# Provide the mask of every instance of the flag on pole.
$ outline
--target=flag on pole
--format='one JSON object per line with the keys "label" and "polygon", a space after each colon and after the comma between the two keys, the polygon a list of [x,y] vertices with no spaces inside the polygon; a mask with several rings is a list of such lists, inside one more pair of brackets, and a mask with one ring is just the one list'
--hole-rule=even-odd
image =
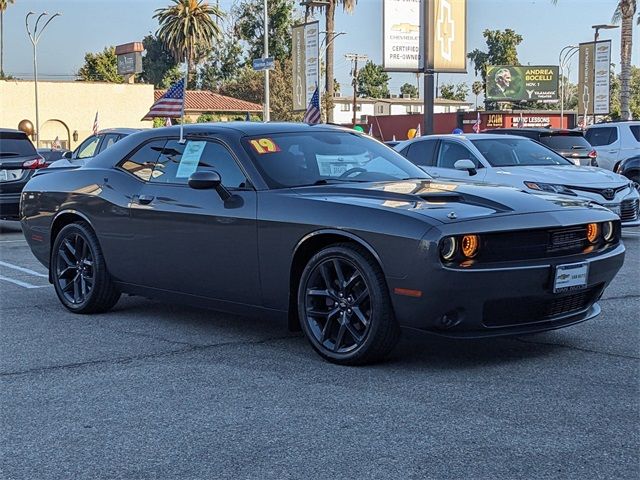
{"label": "flag on pole", "polygon": [[368,134],[369,136],[373,136],[373,126],[372,122],[369,126]]}
{"label": "flag on pole", "polygon": [[421,135],[421,126],[419,122],[418,125],[416,129],[416,134],[415,132],[414,138],[422,136]]}
{"label": "flag on pole", "polygon": [[163,96],[158,99],[151,107],[150,111],[144,116],[142,120],[150,120],[156,117],[164,118],[173,117],[181,117],[184,99],[185,96],[184,87],[185,82],[183,78],[170,86]]}
{"label": "flag on pole", "polygon": [[59,139],[59,136],[56,136],[52,144],[52,147],[50,147],[54,150],[58,150],[61,149],[61,143]]}
{"label": "flag on pole", "polygon": [[99,129],[98,124],[98,111],[96,111],[96,113],[93,125],[93,130],[92,128],[93,135],[97,135]]}
{"label": "flag on pole", "polygon": [[479,133],[481,128],[481,123],[480,114],[481,113],[477,112],[477,118],[475,123],[474,123],[472,128],[475,133]]}
{"label": "flag on pole", "polygon": [[319,100],[319,90],[317,85],[313,94],[303,118],[303,123],[314,124],[320,123],[321,118],[321,114]]}
{"label": "flag on pole", "polygon": [[525,124],[524,119],[522,115],[522,112],[520,112],[520,115],[517,123],[517,127],[520,128],[524,128]]}
{"label": "flag on pole", "polygon": [[393,142],[397,141],[396,138],[395,133],[392,138],[392,141],[395,141]]}
{"label": "flag on pole", "polygon": [[172,122],[170,117],[166,117],[165,120],[165,124],[164,122],[165,127],[170,127],[172,126]]}
{"label": "flag on pole", "polygon": [[250,112],[246,111],[248,112],[246,112],[245,121],[250,122],[251,120]]}

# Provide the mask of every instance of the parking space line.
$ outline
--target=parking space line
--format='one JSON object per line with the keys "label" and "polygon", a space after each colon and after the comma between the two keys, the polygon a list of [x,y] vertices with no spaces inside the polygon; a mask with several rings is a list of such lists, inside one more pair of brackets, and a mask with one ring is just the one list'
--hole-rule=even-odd
{"label": "parking space line", "polygon": [[21,242],[26,243],[26,240],[22,239],[23,240],[4,240],[0,241],[0,243],[17,243]]}
{"label": "parking space line", "polygon": [[44,278],[48,278],[48,274],[43,274],[30,269],[15,265],[2,261],[0,261],[0,266],[2,266],[19,271],[32,275]]}
{"label": "parking space line", "polygon": [[25,282],[11,278],[0,275],[0,279],[28,289],[46,288],[50,286],[51,285],[40,285],[42,286],[35,285]]}

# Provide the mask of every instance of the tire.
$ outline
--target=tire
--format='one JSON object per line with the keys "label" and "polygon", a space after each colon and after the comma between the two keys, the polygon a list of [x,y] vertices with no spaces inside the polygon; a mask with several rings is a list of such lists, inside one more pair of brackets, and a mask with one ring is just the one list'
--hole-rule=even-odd
{"label": "tire", "polygon": [[121,294],[115,287],[109,274],[96,234],[86,222],[76,222],[63,227],[58,234],[53,245],[50,264],[51,276],[56,293],[62,304],[70,311],[81,314],[99,313],[108,311],[116,304]]}
{"label": "tire", "polygon": [[360,246],[348,243],[341,243],[324,248],[311,258],[302,273],[299,284],[297,300],[300,325],[308,340],[317,353],[330,362],[343,365],[361,365],[380,361],[389,354],[399,340],[400,329],[394,317],[388,290],[382,270],[370,253]]}

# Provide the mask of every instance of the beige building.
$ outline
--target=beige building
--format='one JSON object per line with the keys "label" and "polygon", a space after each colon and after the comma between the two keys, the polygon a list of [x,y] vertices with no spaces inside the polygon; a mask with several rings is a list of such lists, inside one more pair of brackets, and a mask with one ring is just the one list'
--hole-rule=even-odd
{"label": "beige building", "polygon": [[[98,111],[98,129],[118,127],[145,128],[152,128],[152,121],[140,121],[149,110],[154,101],[154,85],[140,84],[121,84],[94,82],[66,81],[38,81],[38,88],[40,131],[40,146],[45,147],[50,146],[57,137],[63,148],[73,149],[88,136],[92,133],[95,116]],[[0,127],[17,129],[22,120],[28,120],[36,126],[34,81],[0,80]]]}

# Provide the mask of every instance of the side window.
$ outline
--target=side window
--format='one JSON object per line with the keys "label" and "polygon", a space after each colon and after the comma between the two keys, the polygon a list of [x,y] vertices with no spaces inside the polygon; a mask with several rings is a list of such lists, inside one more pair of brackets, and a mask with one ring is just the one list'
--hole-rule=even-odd
{"label": "side window", "polygon": [[637,142],[640,142],[640,125],[630,125],[629,128],[631,131]]}
{"label": "side window", "polygon": [[166,142],[166,139],[158,139],[145,144],[127,156],[118,166],[123,169],[145,181],[150,181],[155,164]]}
{"label": "side window", "polygon": [[78,147],[77,154],[75,158],[79,159],[92,157],[96,152],[96,148],[99,142],[100,138],[97,136],[92,136],[87,139]]}
{"label": "side window", "polygon": [[592,146],[604,146],[609,145],[615,142],[618,138],[617,131],[616,127],[603,127],[599,128],[591,128],[587,131],[586,136],[587,139]]}
{"label": "side window", "polygon": [[463,159],[469,159],[475,164],[476,168],[481,168],[482,166],[476,157],[463,145],[456,142],[446,141],[446,140],[441,143],[437,160],[437,167],[444,168],[454,169],[456,161]]}
{"label": "side window", "polygon": [[406,156],[413,164],[421,166],[435,166],[435,152],[437,141],[435,140],[423,140],[414,142],[410,145]]}
{"label": "side window", "polygon": [[179,184],[187,184],[189,176],[196,171],[207,170],[213,170],[220,174],[223,185],[229,188],[242,188],[246,186],[246,178],[242,171],[229,151],[220,143],[202,140],[189,140],[182,145],[176,140],[169,140],[162,151],[154,169],[151,180],[153,182]]}
{"label": "side window", "polygon": [[101,152],[108,148],[117,142],[119,138],[117,134],[109,134],[105,135],[103,140],[100,146],[100,152]]}

